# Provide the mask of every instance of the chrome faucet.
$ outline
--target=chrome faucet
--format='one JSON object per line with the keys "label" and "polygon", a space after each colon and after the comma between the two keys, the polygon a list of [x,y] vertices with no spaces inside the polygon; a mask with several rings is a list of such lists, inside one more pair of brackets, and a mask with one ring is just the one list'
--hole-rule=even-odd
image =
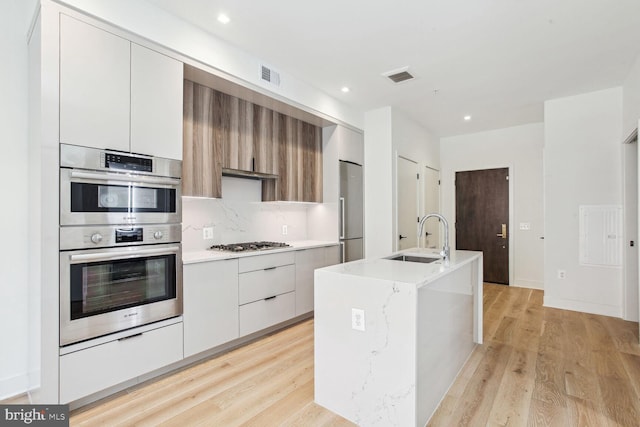
{"label": "chrome faucet", "polygon": [[450,250],[449,243],[449,229],[447,220],[440,214],[436,213],[429,213],[423,217],[420,221],[418,247],[421,247],[421,242],[423,231],[424,224],[427,219],[431,217],[435,217],[442,221],[444,228],[444,244],[440,255],[443,256],[444,263],[445,267],[449,265]]}

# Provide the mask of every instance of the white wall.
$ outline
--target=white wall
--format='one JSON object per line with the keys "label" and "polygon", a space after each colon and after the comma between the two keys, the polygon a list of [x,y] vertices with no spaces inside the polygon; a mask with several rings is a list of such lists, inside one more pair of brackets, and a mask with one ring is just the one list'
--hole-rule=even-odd
{"label": "white wall", "polygon": [[392,171],[393,157],[392,134],[392,117],[391,106],[365,112],[365,130],[364,134],[365,158],[364,178],[365,196],[364,210],[365,214],[365,236],[365,251],[366,259],[385,255],[391,252],[394,244],[393,223],[393,178]]}
{"label": "white wall", "polygon": [[625,139],[634,129],[638,127],[638,120],[640,120],[640,55],[636,60],[623,85],[623,124],[622,135]]}
{"label": "white wall", "polygon": [[[396,159],[398,155],[408,158],[417,162],[421,171],[426,165],[439,170],[439,147],[436,138],[426,129],[409,119],[402,113],[388,106],[365,113],[365,254],[367,258],[387,255],[396,249],[397,224],[396,203],[397,198],[396,171]],[[422,200],[420,206],[422,210]]]}
{"label": "white wall", "polygon": [[[392,143],[394,156],[392,167],[393,196],[392,200],[393,206],[393,228],[392,232],[393,244],[392,250],[398,250],[398,240],[394,237],[399,235],[398,228],[397,199],[397,155],[417,162],[420,173],[418,211],[421,216],[425,214],[424,203],[424,171],[427,166],[433,169],[440,170],[440,145],[438,139],[432,135],[429,131],[397,110],[392,109]],[[418,223],[416,223],[416,236],[418,232]]]}
{"label": "white wall", "polygon": [[[510,218],[510,285],[543,289],[544,243],[540,238],[544,236],[543,203],[543,163],[544,125],[540,123],[526,125],[441,139],[440,145],[441,155],[441,183],[442,212],[451,224],[451,248],[455,246],[455,172],[462,171],[508,167],[510,171]],[[520,223],[529,223],[532,228],[527,231],[518,229]]]}
{"label": "white wall", "polygon": [[22,392],[28,387],[28,321],[28,244],[26,237],[28,233],[28,174],[28,99],[27,95],[28,75],[27,32],[33,4],[22,0],[3,1],[0,17],[0,52],[3,58],[3,64],[0,68],[0,128],[3,152],[0,173],[3,200],[0,221],[2,228],[3,244],[0,248],[0,288],[2,296],[0,300],[0,334],[2,341],[0,348],[0,399]]}
{"label": "white wall", "polygon": [[[638,190],[639,186],[638,177],[638,142],[623,145],[623,183],[624,191],[623,195],[625,207],[624,252],[625,259],[624,284],[624,293],[625,301],[623,313],[623,318],[630,321],[638,321],[640,310],[638,296],[639,291],[638,280],[638,246],[630,247],[627,243],[632,240],[638,242]],[[625,140],[638,125],[640,118],[640,55],[632,67],[623,85],[623,125],[622,136]]]}
{"label": "white wall", "polygon": [[[586,266],[579,264],[579,231],[578,214],[580,205],[622,205],[621,153],[622,129],[622,87],[552,100],[545,102],[545,150],[544,154],[545,170],[545,305],[554,307],[620,317],[622,313],[622,273],[621,268]],[[566,279],[557,279],[557,270],[566,270]]]}

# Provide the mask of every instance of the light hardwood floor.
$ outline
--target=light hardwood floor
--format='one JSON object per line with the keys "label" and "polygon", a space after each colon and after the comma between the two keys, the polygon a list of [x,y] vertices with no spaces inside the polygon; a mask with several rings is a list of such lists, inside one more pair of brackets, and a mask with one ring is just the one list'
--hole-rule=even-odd
{"label": "light hardwood floor", "polygon": [[638,324],[608,317],[542,307],[543,291],[484,284],[484,344],[477,347],[429,423],[430,426],[598,426],[640,426],[640,347],[638,343]]}
{"label": "light hardwood floor", "polygon": [[[429,426],[640,426],[640,348],[638,344],[638,324],[613,318],[542,307],[542,291],[484,284],[484,344],[477,347],[431,420]],[[352,424],[313,403],[313,321],[309,320],[244,347],[92,406],[72,412],[71,425],[123,425],[240,426],[348,426]]]}

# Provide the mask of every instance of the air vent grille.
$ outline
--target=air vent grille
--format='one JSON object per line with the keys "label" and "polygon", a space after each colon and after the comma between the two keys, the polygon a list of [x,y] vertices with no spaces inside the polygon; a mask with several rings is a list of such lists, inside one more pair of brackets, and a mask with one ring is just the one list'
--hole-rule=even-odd
{"label": "air vent grille", "polygon": [[406,71],[401,72],[396,74],[390,75],[387,77],[392,80],[395,83],[399,83],[408,80],[412,79],[415,77],[413,75]]}
{"label": "air vent grille", "polygon": [[400,83],[415,79],[415,76],[409,72],[409,67],[401,67],[403,68],[395,69],[381,74],[388,78],[395,83]]}
{"label": "air vent grille", "polygon": [[279,73],[264,65],[261,65],[260,76],[261,80],[265,81],[273,85],[278,86],[280,85],[280,77]]}

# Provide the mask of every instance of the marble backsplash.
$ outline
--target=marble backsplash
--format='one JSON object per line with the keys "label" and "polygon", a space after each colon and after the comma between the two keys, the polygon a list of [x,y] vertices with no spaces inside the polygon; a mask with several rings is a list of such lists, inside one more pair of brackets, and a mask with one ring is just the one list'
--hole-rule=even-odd
{"label": "marble backsplash", "polygon": [[[203,250],[215,244],[266,240],[283,241],[307,240],[307,211],[310,206],[306,204],[278,202],[270,203],[261,202],[261,186],[260,181],[223,177],[222,192],[224,198],[216,199],[182,197],[182,240],[184,252],[190,251]],[[203,227],[213,227],[213,239],[203,239]],[[282,234],[282,225],[287,225],[287,235]]]}

